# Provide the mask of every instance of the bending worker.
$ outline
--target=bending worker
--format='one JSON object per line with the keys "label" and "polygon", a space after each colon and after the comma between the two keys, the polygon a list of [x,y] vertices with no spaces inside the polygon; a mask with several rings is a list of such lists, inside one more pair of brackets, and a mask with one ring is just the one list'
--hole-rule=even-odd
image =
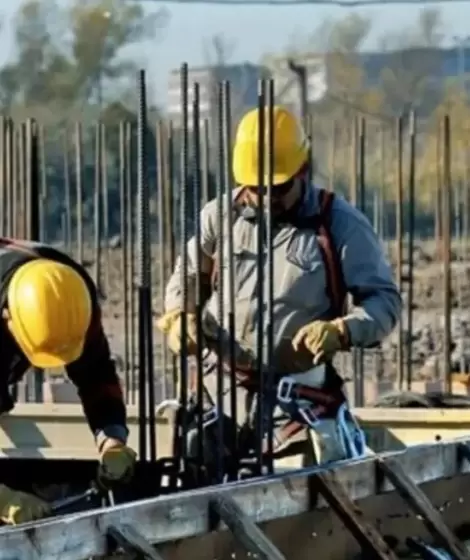
{"label": "bending worker", "polygon": [[[100,460],[99,477],[104,481],[126,480],[132,474],[136,453],[125,445],[128,434],[126,423],[126,412],[120,385],[102,324],[95,286],[84,268],[62,253],[46,245],[0,238],[0,292],[2,316],[0,331],[0,414],[12,410],[14,406],[8,387],[17,383],[31,366],[44,369],[65,367],[67,374],[78,390],[87,420],[96,440]],[[50,512],[50,505],[35,496],[14,490],[0,483],[0,518],[4,523],[17,524],[47,516]]]}
{"label": "bending worker", "polygon": [[[276,402],[287,417],[286,423],[275,426],[275,450],[286,446],[300,430],[310,435],[313,460],[322,463],[346,458],[347,451],[338,431],[338,414],[346,405],[341,378],[332,364],[335,353],[357,347],[365,348],[377,345],[392,331],[401,310],[401,298],[382,247],[367,218],[345,200],[309,184],[309,142],[297,119],[284,108],[277,106],[274,110],[274,160],[272,197],[274,290],[273,311],[273,370],[277,386]],[[197,248],[193,237],[187,245],[189,275],[187,321],[188,351],[193,354],[198,344],[216,349],[218,306],[217,284],[224,284],[224,328],[228,325],[229,281],[228,258],[232,259],[234,272],[236,365],[239,387],[256,394],[257,334],[257,238],[260,233],[256,209],[258,205],[258,164],[259,110],[255,109],[245,114],[238,127],[233,152],[233,174],[237,185],[233,193],[233,255],[228,255],[227,232],[218,237],[217,201],[211,201],[203,207],[201,214],[201,246]],[[179,259],[166,289],[165,313],[156,324],[166,334],[170,349],[177,354],[181,351],[181,262]],[[200,253],[201,279],[207,295],[202,318],[203,336],[198,338],[196,330],[195,299],[196,251]],[[343,305],[348,292],[353,296],[353,307],[348,313]],[[265,258],[263,276],[267,277],[267,266]],[[218,255],[222,247],[222,263]]]}

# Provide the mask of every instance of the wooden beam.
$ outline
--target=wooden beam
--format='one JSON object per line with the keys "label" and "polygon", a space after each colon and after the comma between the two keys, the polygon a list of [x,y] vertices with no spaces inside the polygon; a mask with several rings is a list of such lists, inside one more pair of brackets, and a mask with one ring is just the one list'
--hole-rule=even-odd
{"label": "wooden beam", "polygon": [[[350,499],[357,500],[394,490],[393,485],[383,483],[382,477],[377,477],[376,458],[372,456],[357,461],[336,463],[328,468],[314,467],[295,472],[228,484],[210,489],[205,488],[62,517],[32,524],[0,530],[0,560],[24,559],[33,560],[82,560],[87,557],[105,555],[107,550],[106,533],[109,527],[126,523],[138,530],[141,536],[153,545],[208,534],[212,527],[209,512],[210,500],[217,494],[231,497],[251,521],[258,523],[299,515],[312,509],[309,495],[311,475],[332,471],[346,490]],[[458,447],[460,440],[427,446],[417,446],[390,455],[403,466],[415,485],[470,472],[470,464],[458,459]],[[318,499],[317,509],[329,507],[324,499]]]}
{"label": "wooden beam", "polygon": [[470,556],[464,545],[453,533],[447,526],[439,512],[434,507],[423,491],[417,486],[409,475],[395,459],[389,457],[385,459],[378,458],[377,462],[380,469],[395,487],[398,493],[407,504],[413,512],[420,516],[431,534],[436,541],[438,545],[448,552],[454,560],[470,560]]}
{"label": "wooden beam", "polygon": [[256,525],[243,511],[230,496],[216,495],[210,500],[210,505],[218,516],[227,526],[233,534],[236,540],[244,546],[247,552],[252,552],[255,556],[261,560],[288,560]]}
{"label": "wooden beam", "polygon": [[353,535],[361,547],[364,554],[368,558],[378,560],[397,560],[397,557],[374,526],[365,519],[363,514],[359,507],[350,499],[343,486],[338,482],[337,478],[333,472],[325,472],[312,475],[313,490],[315,486],[331,507],[343,522],[346,527]]}
{"label": "wooden beam", "polygon": [[[96,458],[96,448],[81,406],[76,404],[51,404],[19,403],[12,412],[0,418],[0,459],[11,457],[52,457],[70,458],[75,457],[91,459]],[[466,438],[470,431],[470,410],[437,409],[386,409],[363,408],[352,410],[366,432],[381,440],[381,432],[389,445],[390,440],[385,434],[392,434],[393,438],[407,444],[428,442],[461,436]],[[172,441],[172,426],[165,417],[157,417],[157,452],[160,457],[169,455]],[[131,404],[127,409],[131,446],[138,446],[138,420],[137,407]],[[375,447],[374,451],[382,451],[384,446]]]}
{"label": "wooden beam", "polygon": [[120,524],[122,525],[109,527],[107,533],[108,539],[110,539],[126,553],[131,555],[131,558],[142,558],[148,560],[163,560],[163,557],[152,546],[148,541],[140,535],[135,528],[127,524]]}

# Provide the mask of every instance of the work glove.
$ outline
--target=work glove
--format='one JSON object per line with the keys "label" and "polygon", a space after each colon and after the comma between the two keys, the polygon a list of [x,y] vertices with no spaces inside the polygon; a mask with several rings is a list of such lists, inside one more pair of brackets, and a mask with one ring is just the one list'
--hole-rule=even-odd
{"label": "work glove", "polygon": [[4,523],[11,525],[15,525],[36,520],[48,516],[51,512],[51,506],[46,502],[31,494],[26,493],[14,490],[4,485],[0,485],[0,520]]}
{"label": "work glove", "polygon": [[[174,354],[180,354],[182,346],[181,341],[181,310],[177,309],[167,313],[157,320],[156,325],[167,337],[167,342],[170,349]],[[197,334],[196,315],[193,313],[187,313],[187,344],[188,354],[195,354],[197,345]]]}
{"label": "work glove", "polygon": [[297,332],[292,341],[292,344],[295,351],[299,351],[303,345],[313,356],[313,364],[316,366],[323,362],[331,360],[337,351],[348,348],[348,335],[347,328],[341,318],[333,321],[315,321],[304,326]]}
{"label": "work glove", "polygon": [[128,482],[131,478],[133,474],[136,460],[136,452],[121,442],[110,438],[104,444],[100,456],[100,463],[98,473],[98,480],[105,486],[110,483],[117,482]]}

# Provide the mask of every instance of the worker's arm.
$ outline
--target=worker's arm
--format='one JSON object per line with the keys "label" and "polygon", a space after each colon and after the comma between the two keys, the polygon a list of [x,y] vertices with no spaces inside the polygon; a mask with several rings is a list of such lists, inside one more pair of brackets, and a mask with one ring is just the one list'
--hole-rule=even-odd
{"label": "worker's arm", "polygon": [[400,316],[402,305],[401,297],[393,276],[392,270],[379,239],[368,220],[363,214],[343,200],[337,198],[333,211],[332,234],[340,254],[344,278],[348,291],[353,297],[353,310],[343,319],[347,329],[351,346],[368,347],[381,342],[392,331]]}
{"label": "worker's arm", "polygon": [[126,423],[126,411],[119,379],[111,356],[108,342],[102,326],[100,308],[96,306],[88,333],[84,351],[81,357],[66,368],[68,376],[77,387],[89,425],[95,437],[98,449],[102,448],[104,442],[109,438],[126,443],[128,435],[128,431]]}
{"label": "worker's arm", "polygon": [[[191,312],[195,311],[195,299],[196,278],[197,274],[196,267],[196,255],[199,250],[200,266],[200,278],[202,290],[202,297],[205,301],[210,295],[212,277],[214,266],[213,256],[215,252],[216,240],[215,226],[214,222],[216,206],[216,202],[212,201],[205,205],[200,214],[200,218],[201,240],[198,248],[194,235],[187,243],[188,276],[187,283],[188,303],[186,311]],[[177,260],[174,270],[167,285],[165,297],[165,312],[183,308],[181,274],[182,268],[181,255]]]}

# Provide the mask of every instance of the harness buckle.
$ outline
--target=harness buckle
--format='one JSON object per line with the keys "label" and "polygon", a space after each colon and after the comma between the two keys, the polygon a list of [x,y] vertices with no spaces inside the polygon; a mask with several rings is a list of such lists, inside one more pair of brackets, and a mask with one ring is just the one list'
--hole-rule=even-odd
{"label": "harness buckle", "polygon": [[363,457],[366,453],[367,445],[365,435],[358,423],[356,419],[351,413],[346,403],[343,403],[339,409],[337,415],[337,423],[340,441],[347,458],[358,458]]}
{"label": "harness buckle", "polygon": [[216,407],[212,407],[207,411],[203,413],[202,420],[203,427],[206,428],[211,425],[218,421],[218,417],[219,419],[218,411]]}
{"label": "harness buckle", "polygon": [[277,397],[278,401],[284,404],[290,404],[293,400],[292,393],[293,389],[296,384],[292,378],[288,377],[284,377],[279,380],[277,391]]}
{"label": "harness buckle", "polygon": [[298,412],[303,419],[309,427],[313,428],[319,425],[320,420],[317,415],[316,415],[312,406],[307,406],[305,407],[299,407]]}
{"label": "harness buckle", "polygon": [[203,351],[202,361],[203,369],[203,377],[204,377],[216,372],[218,368],[218,359],[216,355],[212,352],[205,348]]}

